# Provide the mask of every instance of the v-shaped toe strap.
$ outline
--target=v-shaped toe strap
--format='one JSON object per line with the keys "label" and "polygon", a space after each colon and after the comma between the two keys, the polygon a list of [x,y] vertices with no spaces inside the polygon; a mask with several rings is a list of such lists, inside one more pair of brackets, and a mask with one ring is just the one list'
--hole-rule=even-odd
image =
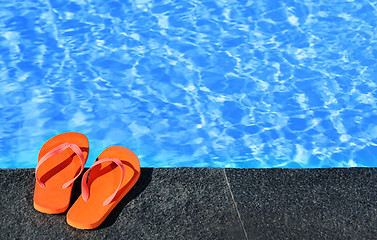
{"label": "v-shaped toe strap", "polygon": [[125,173],[125,169],[123,164],[119,159],[115,158],[104,158],[95,162],[84,174],[82,180],[82,196],[85,202],[86,201],[89,199],[89,190],[86,181],[88,177],[88,175],[92,168],[104,162],[113,162],[117,164],[120,167],[121,171],[121,177],[120,182],[115,192],[110,196],[103,202],[103,206],[105,206],[109,204],[115,197],[119,190],[122,185],[124,179]]}
{"label": "v-shaped toe strap", "polygon": [[64,143],[60,145],[59,145],[48,152],[39,160],[35,171],[36,180],[39,186],[43,188],[46,188],[45,184],[41,181],[37,174],[39,167],[47,160],[53,156],[57,155],[62,152],[68,148],[70,148],[74,151],[76,155],[78,155],[81,161],[81,163],[80,172],[72,179],[63,184],[62,188],[66,188],[70,186],[80,175],[83,172],[85,163],[85,158],[83,153],[81,149],[76,144],[70,143]]}

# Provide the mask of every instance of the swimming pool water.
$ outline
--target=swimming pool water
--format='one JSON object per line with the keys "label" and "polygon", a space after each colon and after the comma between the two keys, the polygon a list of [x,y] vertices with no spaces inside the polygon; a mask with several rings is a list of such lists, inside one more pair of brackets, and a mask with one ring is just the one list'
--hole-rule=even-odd
{"label": "swimming pool water", "polygon": [[133,1],[77,0],[39,0],[7,1],[1,0],[0,7],[0,168],[12,168],[35,167],[38,153],[43,143],[56,134],[68,131],[77,131],[88,135],[91,149],[87,166],[91,165],[98,154],[108,146],[119,145],[128,147],[138,155],[143,167],[193,166],[198,167],[336,167],[377,166],[377,90],[377,5],[375,1],[358,0],[336,1],[223,0],[219,1],[175,0],[137,0]]}

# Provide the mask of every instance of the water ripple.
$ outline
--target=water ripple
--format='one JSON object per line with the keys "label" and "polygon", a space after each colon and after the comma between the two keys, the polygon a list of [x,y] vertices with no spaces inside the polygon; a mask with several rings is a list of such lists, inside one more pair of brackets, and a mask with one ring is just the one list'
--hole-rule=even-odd
{"label": "water ripple", "polygon": [[91,150],[88,167],[105,147],[118,144],[128,147],[137,153],[144,167],[186,166],[239,167],[344,167],[377,165],[376,88],[377,65],[376,30],[377,19],[376,6],[368,1],[243,1],[186,1],[178,0],[134,1],[68,0],[4,1],[0,13],[0,168],[35,167],[39,148],[48,138],[65,131],[78,131],[86,134],[90,140]]}

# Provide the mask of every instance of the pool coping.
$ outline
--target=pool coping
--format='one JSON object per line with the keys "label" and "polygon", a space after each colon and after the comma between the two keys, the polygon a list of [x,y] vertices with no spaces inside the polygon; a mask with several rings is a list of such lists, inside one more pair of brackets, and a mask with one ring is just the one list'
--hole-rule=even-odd
{"label": "pool coping", "polygon": [[[75,229],[66,224],[65,214],[49,215],[37,212],[33,207],[34,169],[0,169],[0,196],[1,200],[0,239],[49,239],[53,238],[110,239],[126,238],[131,239],[308,239],[373,239],[377,234],[377,185],[377,168],[323,168],[309,169],[259,168],[242,169],[214,168],[142,168],[142,173],[138,182],[97,230],[81,230]],[[75,184],[72,196],[73,200],[79,196],[80,190],[78,184]]]}

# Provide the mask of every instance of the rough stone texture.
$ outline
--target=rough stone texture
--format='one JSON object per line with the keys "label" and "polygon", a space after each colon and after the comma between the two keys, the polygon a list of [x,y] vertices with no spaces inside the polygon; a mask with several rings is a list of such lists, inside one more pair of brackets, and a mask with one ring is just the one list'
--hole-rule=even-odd
{"label": "rough stone texture", "polygon": [[[164,168],[148,169],[144,168],[139,181],[124,199],[120,203],[98,229],[92,230],[79,230],[66,225],[65,214],[51,215],[40,213],[33,209],[34,174],[33,169],[22,169],[0,170],[0,239],[246,239],[228,187],[223,169],[197,168]],[[72,199],[75,200],[79,195],[80,190],[79,184],[75,184]]]}
{"label": "rough stone texture", "polygon": [[[0,169],[0,239],[213,239],[351,239],[377,239],[377,168],[311,169],[228,169],[206,168],[143,168],[140,180],[130,192],[120,203],[97,230],[79,230],[66,225],[65,214],[53,215],[38,213],[33,207],[34,169]],[[80,190],[79,184],[75,184],[72,199],[74,200],[79,196]]]}
{"label": "rough stone texture", "polygon": [[226,169],[226,174],[244,226],[248,239],[373,239],[377,239],[377,168],[346,168],[332,169]]}

